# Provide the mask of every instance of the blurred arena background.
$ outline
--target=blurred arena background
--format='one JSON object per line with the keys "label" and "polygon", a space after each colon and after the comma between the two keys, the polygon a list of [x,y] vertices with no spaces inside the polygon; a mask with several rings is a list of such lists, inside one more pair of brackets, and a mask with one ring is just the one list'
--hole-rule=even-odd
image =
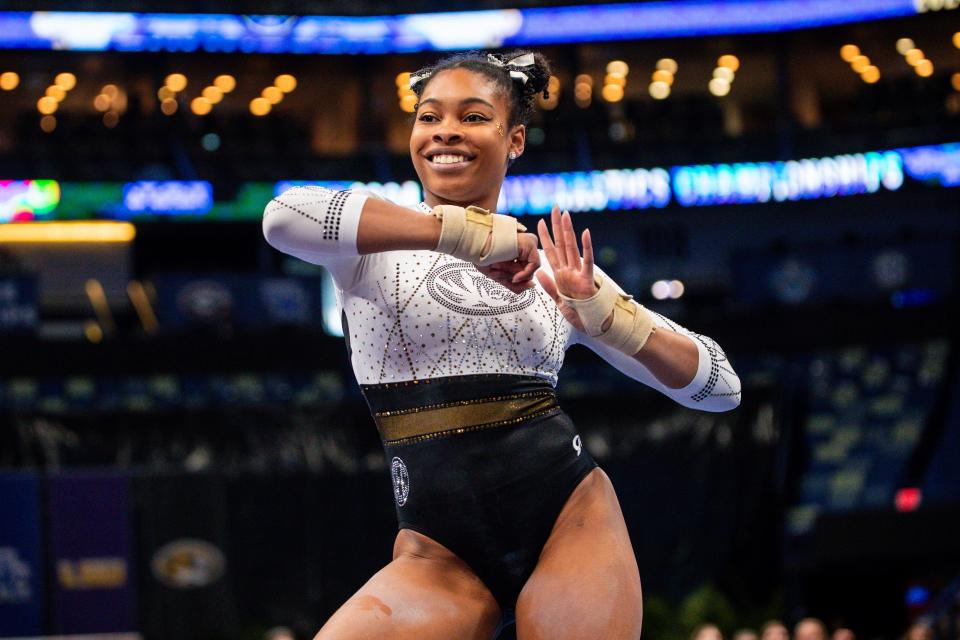
{"label": "blurred arena background", "polygon": [[501,210],[536,218],[557,201],[593,232],[601,266],[644,303],[719,340],[745,382],[740,409],[720,415],[691,412],[619,375],[584,350],[571,350],[558,391],[618,491],[635,544],[645,591],[645,638],[683,640],[701,623],[715,623],[726,637],[778,617],[788,625],[810,615],[863,639],[899,639],[917,621],[929,628],[909,640],[960,638],[960,388],[957,307],[960,187],[960,11],[956,0],[679,0],[581,5],[560,0],[464,1],[454,7],[434,0],[0,2],[0,637],[96,634],[119,638],[193,639],[285,637],[310,638],[333,610],[388,559],[396,527],[389,478],[377,435],[349,369],[332,290],[321,269],[274,252],[261,238],[260,219],[264,203],[292,182],[363,183],[399,202],[417,202],[421,192],[406,151],[413,99],[403,88],[406,76],[448,50],[521,46],[542,50],[555,64],[554,96],[543,104],[501,197]]}

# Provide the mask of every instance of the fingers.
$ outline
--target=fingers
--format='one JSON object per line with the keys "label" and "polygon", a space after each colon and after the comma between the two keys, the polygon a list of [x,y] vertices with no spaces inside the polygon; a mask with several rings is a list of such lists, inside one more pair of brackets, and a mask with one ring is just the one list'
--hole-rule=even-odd
{"label": "fingers", "polygon": [[592,243],[592,240],[589,229],[585,229],[582,234],[583,258],[583,263],[581,269],[581,273],[585,276],[592,278],[593,274],[594,258]]}
{"label": "fingers", "polygon": [[556,302],[560,302],[559,292],[553,279],[549,274],[541,270],[537,272],[536,277],[547,294],[551,296]]}
{"label": "fingers", "polygon": [[564,246],[566,263],[568,267],[579,270],[581,266],[581,260],[575,232],[572,223],[572,219],[569,212],[564,212],[561,218],[561,224]]}
{"label": "fingers", "polygon": [[518,283],[523,281],[532,279],[534,272],[536,272],[540,265],[540,257],[537,248],[537,238],[531,234],[523,234],[526,240],[521,244],[520,251],[518,258],[519,262],[522,267],[512,278],[512,283]]}
{"label": "fingers", "polygon": [[497,263],[500,264],[512,264],[517,268],[513,270],[503,269],[492,269],[489,267],[476,267],[479,271],[489,278],[508,289],[514,293],[518,294],[533,286],[532,277],[528,277],[517,282],[513,282],[514,273],[519,271],[520,266],[515,263]]}
{"label": "fingers", "polygon": [[538,223],[537,228],[539,238],[545,254],[552,268],[556,269],[560,266],[557,255],[557,250],[552,240],[545,220],[541,219]]}
{"label": "fingers", "polygon": [[560,212],[559,206],[555,205],[551,212],[551,228],[553,241],[557,249],[556,254],[557,263],[550,263],[557,268],[567,266],[567,256],[565,246],[565,239],[562,230],[562,218]]}
{"label": "fingers", "polygon": [[529,261],[522,270],[513,275],[510,283],[517,284],[526,281],[530,281],[533,277],[534,274],[538,269],[540,265]]}

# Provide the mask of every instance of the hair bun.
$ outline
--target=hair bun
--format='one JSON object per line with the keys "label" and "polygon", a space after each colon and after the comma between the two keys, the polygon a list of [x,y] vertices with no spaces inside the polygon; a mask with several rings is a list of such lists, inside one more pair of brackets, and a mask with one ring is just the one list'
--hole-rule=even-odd
{"label": "hair bun", "polygon": [[551,71],[549,63],[543,55],[537,52],[532,52],[524,50],[516,50],[497,57],[503,60],[512,60],[528,54],[533,54],[534,63],[521,69],[527,75],[527,81],[522,84],[521,93],[525,96],[533,96],[542,93],[545,99],[549,97],[548,87]]}

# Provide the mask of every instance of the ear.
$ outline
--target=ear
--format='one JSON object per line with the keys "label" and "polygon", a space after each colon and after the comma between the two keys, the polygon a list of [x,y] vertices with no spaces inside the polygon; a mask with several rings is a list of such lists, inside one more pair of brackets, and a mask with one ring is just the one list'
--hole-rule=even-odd
{"label": "ear", "polygon": [[518,157],[523,154],[525,146],[526,130],[525,125],[520,124],[514,127],[511,131],[509,137],[509,150],[516,152]]}

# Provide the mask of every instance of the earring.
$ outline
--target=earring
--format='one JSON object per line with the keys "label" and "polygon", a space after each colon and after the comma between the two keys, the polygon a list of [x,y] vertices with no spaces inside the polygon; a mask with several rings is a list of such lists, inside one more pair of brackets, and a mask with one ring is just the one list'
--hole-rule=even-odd
{"label": "earring", "polygon": [[497,125],[497,131],[502,138],[504,135],[504,130],[502,124],[503,123],[498,122]]}
{"label": "earring", "polygon": [[508,156],[511,161],[516,160],[516,159],[518,156],[518,154],[514,151],[510,151]]}

